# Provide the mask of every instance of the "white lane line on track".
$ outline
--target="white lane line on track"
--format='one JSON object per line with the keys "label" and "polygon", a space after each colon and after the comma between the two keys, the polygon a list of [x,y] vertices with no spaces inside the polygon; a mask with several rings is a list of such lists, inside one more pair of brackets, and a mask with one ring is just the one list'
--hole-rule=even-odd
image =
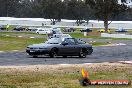
{"label": "white lane line on track", "polygon": [[132,60],[128,61],[117,61],[120,63],[128,64],[132,64]]}
{"label": "white lane line on track", "polygon": [[[73,65],[74,64],[57,64],[63,66]],[[89,65],[94,63],[82,63],[82,65]]]}
{"label": "white lane line on track", "polygon": [[32,38],[36,38],[34,37],[29,37]]}
{"label": "white lane line on track", "polygon": [[114,44],[113,44],[101,45],[102,46],[124,46],[128,44],[120,43],[116,43]]}
{"label": "white lane line on track", "polygon": [[0,53],[4,53],[4,51],[0,51]]}
{"label": "white lane line on track", "polygon": [[14,52],[20,51],[18,50],[11,50]]}

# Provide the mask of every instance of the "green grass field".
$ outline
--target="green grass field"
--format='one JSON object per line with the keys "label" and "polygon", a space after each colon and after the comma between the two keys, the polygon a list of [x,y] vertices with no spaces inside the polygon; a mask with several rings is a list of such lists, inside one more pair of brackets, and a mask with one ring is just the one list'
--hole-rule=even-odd
{"label": "green grass field", "polygon": [[[27,67],[20,67],[21,70],[16,70],[12,68],[0,69],[1,72],[0,77],[0,88],[84,88],[80,85],[79,81],[82,77],[80,69],[82,68],[80,67],[65,67],[61,66],[58,68],[54,68],[54,66],[51,70],[50,68],[42,69],[41,67],[31,68],[28,70],[22,70]],[[132,72],[132,68],[130,65],[126,66],[121,65],[108,65],[104,64],[106,65],[101,65],[85,66],[85,68],[88,72],[89,71],[90,76],[90,80],[95,80],[99,79],[108,80],[115,80],[113,79],[119,80],[123,79],[127,80],[131,80],[132,82],[132,75],[131,70]],[[85,88],[131,88],[132,88],[132,85],[128,86],[89,86]]]}
{"label": "green grass field", "polygon": [[27,46],[31,44],[35,44],[44,42],[44,38],[28,39],[30,38],[19,38],[15,37],[17,38],[5,37],[1,37],[0,42],[0,48],[1,46],[0,51],[5,51],[18,50],[25,50]]}
{"label": "green grass field", "polygon": [[[39,35],[43,37],[37,38],[29,38],[32,36],[36,36],[36,34],[32,33],[23,32],[21,33],[17,32],[19,33],[4,32],[6,33],[2,32],[4,33],[0,33],[0,51],[8,51],[17,50],[21,50],[21,51],[26,49],[27,46],[31,44],[43,43],[46,39],[44,38],[47,36],[43,35]],[[17,37],[19,36],[24,36],[22,37]]]}
{"label": "green grass field", "polygon": [[[0,88],[83,88],[85,87],[80,86],[79,81],[80,78],[82,77],[81,74],[80,70],[82,67],[78,66],[74,67],[73,66],[69,67],[65,67],[61,66],[58,68],[53,68],[57,65],[54,65],[54,66],[50,68],[46,67],[43,69],[41,69],[45,66],[39,67],[36,66],[36,67],[29,69],[31,68],[26,69],[26,67],[14,68],[9,67],[5,68],[0,67]],[[21,33],[17,32],[13,33],[9,32],[0,32],[0,51],[5,51],[20,50],[25,50],[28,45],[32,44],[41,43],[45,41],[46,39],[46,35],[38,35],[34,33],[23,32]],[[132,81],[132,66],[130,65],[119,65],[119,66],[115,64],[115,65],[110,66],[107,64],[103,65],[93,65],[89,66],[87,65],[83,67],[90,73],[90,80],[103,79],[127,79]],[[128,86],[89,86],[85,88],[88,88],[132,88],[132,85]],[[86,38],[105,39],[110,39],[108,38],[103,38],[99,37],[91,36],[84,37],[83,34],[77,33],[71,33],[71,36],[77,38]],[[96,43],[91,43],[95,46],[103,45],[107,43],[94,42]],[[37,38],[28,38],[32,36],[40,36]],[[25,36],[23,37],[17,37],[19,36]],[[25,69],[27,70],[22,70]]]}
{"label": "green grass field", "polygon": [[[25,50],[27,46],[31,44],[35,44],[45,42],[47,36],[45,35],[39,35],[35,33],[29,32],[0,32],[0,51],[8,51],[17,50],[21,51]],[[132,40],[132,39],[127,39],[121,38],[117,39],[119,38],[108,38],[96,36],[83,36],[83,34],[81,33],[70,33],[71,36],[75,38],[85,38],[100,39],[104,39],[119,40]],[[89,43],[92,44],[94,46],[106,45],[109,43],[103,42],[91,42],[93,43]],[[36,37],[37,35],[37,38],[29,38],[32,37]]]}
{"label": "green grass field", "polygon": [[25,34],[30,35],[28,34],[33,35],[38,35],[36,33],[30,32],[26,31],[28,32],[18,32],[20,31],[16,32],[10,32],[6,31],[8,32],[0,32],[0,35],[20,35],[24,34],[25,36]]}

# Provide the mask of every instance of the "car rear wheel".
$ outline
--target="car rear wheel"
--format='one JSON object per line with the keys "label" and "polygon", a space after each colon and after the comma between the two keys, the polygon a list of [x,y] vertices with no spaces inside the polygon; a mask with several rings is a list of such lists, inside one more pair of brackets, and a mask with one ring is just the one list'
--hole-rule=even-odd
{"label": "car rear wheel", "polygon": [[33,58],[37,58],[39,56],[33,56]]}
{"label": "car rear wheel", "polygon": [[63,58],[67,58],[66,54],[65,56],[64,54]]}
{"label": "car rear wheel", "polygon": [[85,58],[86,57],[86,53],[84,49],[81,49],[79,53],[79,57],[81,58]]}
{"label": "car rear wheel", "polygon": [[50,53],[50,57],[52,58],[56,58],[57,56],[57,49],[53,48]]}

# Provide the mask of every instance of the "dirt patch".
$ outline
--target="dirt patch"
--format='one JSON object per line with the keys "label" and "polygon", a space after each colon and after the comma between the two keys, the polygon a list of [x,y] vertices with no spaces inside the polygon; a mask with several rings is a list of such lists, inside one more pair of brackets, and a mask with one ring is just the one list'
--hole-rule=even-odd
{"label": "dirt patch", "polygon": [[99,32],[88,32],[87,35],[90,36],[101,36],[101,33]]}
{"label": "dirt patch", "polygon": [[0,66],[0,72],[2,73],[6,73],[4,72],[8,73],[21,72],[42,72],[47,73],[52,72],[50,73],[55,72],[62,72],[60,73],[66,72],[77,71],[79,72],[78,68],[79,69],[83,68],[90,69],[91,69],[95,71],[99,70],[103,71],[103,70],[107,71],[107,69],[110,70],[114,70],[116,68],[126,68],[124,67],[131,68],[132,66],[131,64],[114,63],[109,63],[105,62],[107,63],[98,63],[94,64],[96,63],[92,64],[94,63],[88,64],[90,63],[86,64],[72,64],[74,65],[69,64],[65,64],[51,65],[37,65],[21,66]]}
{"label": "dirt patch", "polygon": [[[85,64],[73,64],[71,65],[67,64],[49,65],[39,65],[21,66],[0,66],[0,87],[3,88],[41,88],[45,87],[43,88],[82,88],[82,86],[80,86],[79,79],[82,78],[81,72],[81,68],[84,68],[89,74],[90,80],[104,79],[108,79],[112,80],[116,79],[127,79],[131,81],[132,79],[132,65],[128,64],[112,63],[95,63],[97,64],[89,63]],[[132,88],[131,84],[130,86],[123,88]],[[117,88],[117,86],[113,87],[113,86],[109,88]],[[98,86],[98,88],[102,88],[102,87],[103,86]],[[93,88],[93,86],[89,86],[89,88]],[[107,86],[104,86],[103,88],[107,88]]]}

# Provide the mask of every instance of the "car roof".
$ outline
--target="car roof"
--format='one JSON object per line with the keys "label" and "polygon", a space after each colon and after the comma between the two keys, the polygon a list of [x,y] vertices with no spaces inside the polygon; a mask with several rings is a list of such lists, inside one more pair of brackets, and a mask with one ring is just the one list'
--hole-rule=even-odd
{"label": "car roof", "polygon": [[72,37],[68,34],[53,34],[53,37],[58,38],[70,38]]}
{"label": "car roof", "polygon": [[51,38],[52,39],[48,39],[48,41],[45,42],[56,43],[60,43],[64,40],[61,38]]}

